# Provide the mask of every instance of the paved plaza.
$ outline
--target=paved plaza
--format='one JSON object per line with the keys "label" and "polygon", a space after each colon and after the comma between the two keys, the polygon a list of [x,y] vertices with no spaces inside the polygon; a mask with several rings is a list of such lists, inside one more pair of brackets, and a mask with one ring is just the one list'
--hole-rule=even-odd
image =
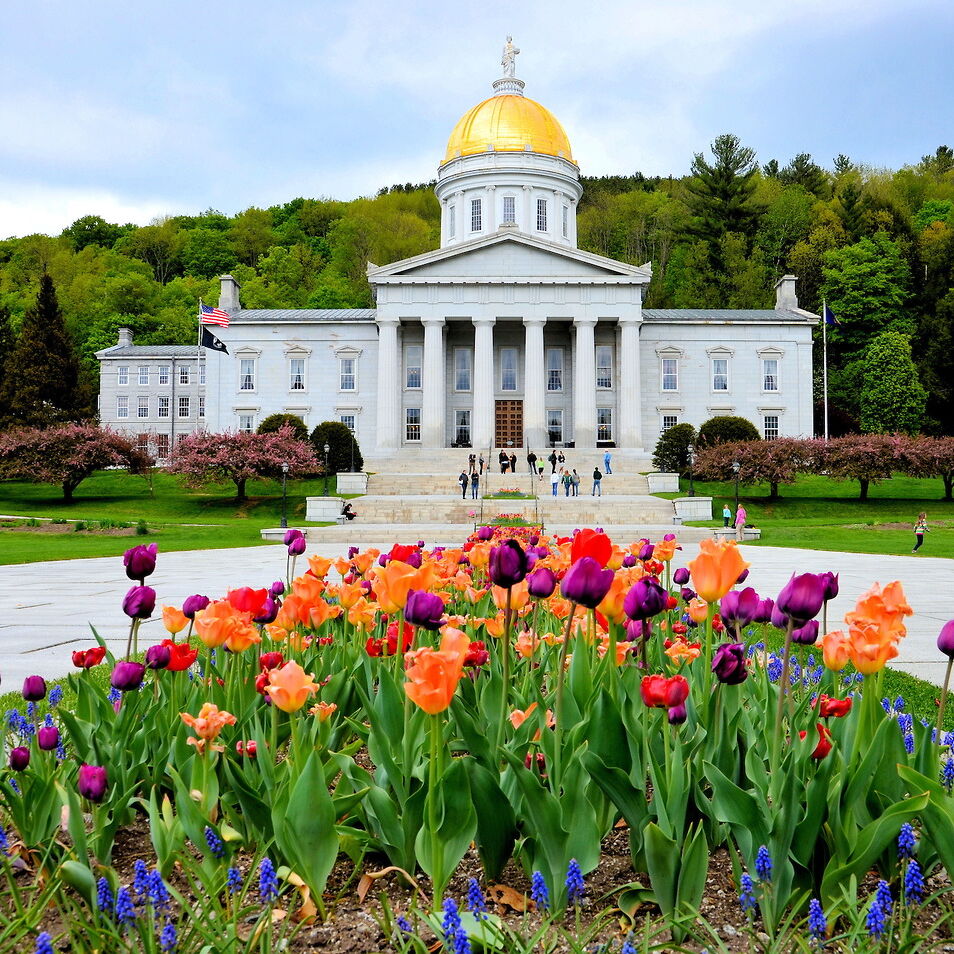
{"label": "paved plaza", "polygon": [[[0,675],[5,689],[18,688],[25,676],[36,673],[55,678],[71,669],[71,650],[93,645],[90,627],[94,625],[115,652],[122,652],[129,624],[121,609],[122,599],[131,582],[125,576],[121,557],[113,557],[0,566]],[[872,583],[900,579],[914,612],[894,666],[939,683],[943,678],[945,658],[937,652],[935,641],[942,624],[954,617],[954,588],[951,584],[952,561],[928,557],[872,555],[782,548],[743,546],[743,553],[752,566],[748,582],[763,596],[774,597],[793,572],[834,571],[840,575],[840,594],[829,607],[829,629],[838,628],[843,615]],[[180,605],[186,596],[199,592],[214,598],[223,595],[231,586],[267,586],[285,573],[285,547],[278,546],[161,553],[156,572],[148,581],[158,593],[156,618],[145,622],[140,631],[141,647],[164,637],[158,609],[165,604]],[[310,552],[334,557],[347,552],[346,542],[308,547]],[[438,531],[426,543],[460,544],[459,529]],[[674,565],[683,564],[695,555],[697,544],[687,542]],[[307,566],[304,558],[299,559],[299,571]],[[362,542],[362,548],[376,544]]]}

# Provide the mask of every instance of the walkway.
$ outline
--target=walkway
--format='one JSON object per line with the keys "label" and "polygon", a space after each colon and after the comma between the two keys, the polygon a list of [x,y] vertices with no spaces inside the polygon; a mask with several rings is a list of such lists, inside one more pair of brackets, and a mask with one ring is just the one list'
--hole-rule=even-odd
{"label": "walkway", "polygon": [[[93,624],[116,652],[121,653],[128,627],[120,605],[129,584],[119,557],[0,566],[0,672],[5,690],[18,689],[24,677],[35,672],[52,678],[70,671],[70,652],[93,644],[89,627]],[[950,584],[953,561],[927,557],[871,555],[763,547],[743,547],[752,568],[748,582],[763,595],[774,597],[793,572],[828,571],[840,573],[840,594],[829,609],[829,628],[837,628],[859,595],[875,581],[883,583],[900,578],[915,615],[908,621],[908,634],[895,665],[938,684],[943,678],[945,658],[937,652],[935,641],[942,624],[954,617],[954,588]],[[185,597],[199,591],[215,598],[231,587],[246,585],[265,586],[284,575],[285,548],[269,547],[160,553],[157,571],[149,581],[158,591],[158,604],[180,604]],[[157,617],[141,626],[141,646],[163,638],[162,624]],[[431,527],[428,542],[458,543],[457,529]],[[346,543],[328,544],[308,549],[331,557],[346,553]],[[676,562],[692,559],[698,544],[688,542]]]}

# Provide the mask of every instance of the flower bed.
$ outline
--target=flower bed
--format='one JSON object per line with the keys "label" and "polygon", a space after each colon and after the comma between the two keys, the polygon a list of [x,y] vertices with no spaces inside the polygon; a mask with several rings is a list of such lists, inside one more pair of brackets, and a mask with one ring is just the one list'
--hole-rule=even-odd
{"label": "flower bed", "polygon": [[[155,545],[127,552],[129,642],[120,660],[98,644],[75,653],[69,710],[33,675],[23,685],[24,706],[7,713],[0,816],[8,905],[0,910],[10,950],[158,951],[311,949],[307,926],[357,908],[347,884],[358,881],[358,904],[376,883],[390,885],[377,914],[386,943],[396,950],[535,949],[540,942],[634,953],[644,931],[696,945],[714,944],[701,914],[716,918],[706,896],[708,875],[733,901],[739,939],[767,935],[775,949],[896,950],[919,935],[949,936],[947,907],[931,894],[954,868],[953,738],[942,732],[946,692],[934,727],[881,702],[880,684],[910,612],[899,583],[871,587],[838,629],[820,636],[818,618],[839,584],[830,574],[796,574],[774,601],[745,586],[748,567],[734,542],[705,541],[689,568],[670,571],[676,539],[619,546],[598,530],[552,539],[535,528],[487,527],[452,549],[397,545],[387,554],[353,548],[345,559],[308,558],[308,570],[295,574],[306,545],[299,531],[289,531],[286,579],[265,588],[238,587],[212,600],[200,595],[160,612],[170,638],[139,652],[139,626],[155,613]],[[769,653],[758,637],[765,625],[783,634],[784,650]],[[149,842],[132,868],[123,848],[136,831]],[[953,622],[944,627],[938,646],[954,658]],[[99,666],[111,667],[109,691],[95,675]]]}

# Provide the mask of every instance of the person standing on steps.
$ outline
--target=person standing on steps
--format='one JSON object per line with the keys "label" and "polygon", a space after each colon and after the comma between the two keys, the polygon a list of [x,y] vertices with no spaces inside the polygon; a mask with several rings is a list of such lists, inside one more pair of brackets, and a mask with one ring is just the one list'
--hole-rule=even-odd
{"label": "person standing on steps", "polygon": [[737,509],[735,519],[735,524],[737,540],[741,541],[743,537],[743,530],[745,526],[747,518],[747,514],[741,503],[740,503]]}
{"label": "person standing on steps", "polygon": [[509,465],[509,460],[507,455],[505,451],[501,450],[498,456],[498,459],[500,467],[500,473],[505,474]]}
{"label": "person standing on steps", "polygon": [[536,476],[537,470],[536,465],[537,457],[531,449],[527,455],[527,460],[529,472],[531,476]]}
{"label": "person standing on steps", "polygon": [[606,475],[612,475],[611,464],[611,452],[607,449],[604,454],[603,463],[604,461],[604,470]]}
{"label": "person standing on steps", "polygon": [[511,473],[515,475],[516,473],[517,458],[515,453],[511,453],[509,460]]}
{"label": "person standing on steps", "polygon": [[564,454],[562,450],[559,453],[557,458],[558,462],[561,467],[565,464],[566,459]]}
{"label": "person standing on steps", "polygon": [[914,553],[918,551],[923,544],[924,534],[929,531],[926,519],[926,512],[921,512],[918,516],[914,531],[916,539],[915,545],[911,552]]}
{"label": "person standing on steps", "polygon": [[723,521],[723,527],[728,528],[732,519],[732,514],[731,510],[726,502],[723,507],[722,513]]}
{"label": "person standing on steps", "polygon": [[571,492],[572,480],[569,470],[564,468],[562,472],[562,481],[564,488],[566,497],[569,497]]}
{"label": "person standing on steps", "polygon": [[468,471],[470,475],[476,473],[476,457],[473,453],[469,455],[468,462]]}
{"label": "person standing on steps", "polygon": [[482,476],[485,464],[485,462],[482,454],[479,455],[478,461],[479,471],[479,475]]}
{"label": "person standing on steps", "polygon": [[598,467],[595,466],[593,474],[593,488],[591,494],[593,496],[601,496],[601,486],[602,474]]}
{"label": "person standing on steps", "polygon": [[470,480],[471,482],[471,495],[474,500],[478,499],[478,496],[480,477],[475,471],[471,476]]}
{"label": "person standing on steps", "polygon": [[458,478],[458,481],[461,487],[462,493],[462,499],[466,499],[466,493],[469,481],[466,471],[462,470]]}
{"label": "person standing on steps", "polygon": [[572,496],[577,497],[579,496],[579,489],[581,478],[575,469],[573,469],[571,478]]}
{"label": "person standing on steps", "polygon": [[557,495],[559,480],[559,476],[555,469],[551,473],[550,477],[551,485],[551,490],[552,496],[556,497]]}
{"label": "person standing on steps", "polygon": [[551,465],[551,473],[555,473],[557,464],[557,456],[555,450],[552,450],[550,454],[547,459]]}

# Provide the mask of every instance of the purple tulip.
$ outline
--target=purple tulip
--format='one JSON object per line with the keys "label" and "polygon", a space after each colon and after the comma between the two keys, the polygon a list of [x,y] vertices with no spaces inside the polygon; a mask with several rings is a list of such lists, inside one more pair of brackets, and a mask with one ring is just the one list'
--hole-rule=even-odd
{"label": "purple tulip", "polygon": [[353,546],[349,546],[347,557],[348,560],[352,560],[361,550],[356,546],[352,545]]}
{"label": "purple tulip", "polygon": [[748,671],[746,665],[746,654],[744,645],[740,643],[726,643],[717,647],[713,656],[712,670],[716,677],[722,684],[735,685],[742,683],[748,676]]}
{"label": "purple tulip", "polygon": [[772,606],[769,620],[772,626],[781,630],[787,630],[789,623],[789,619],[779,608],[776,601]]}
{"label": "purple tulip", "polygon": [[23,700],[35,702],[44,699],[47,691],[47,687],[44,678],[38,675],[33,675],[27,677],[24,681],[22,692]]}
{"label": "purple tulip", "polygon": [[750,571],[747,566],[739,575],[736,581],[736,585],[740,585],[746,580],[748,576]]}
{"label": "purple tulip", "polygon": [[462,554],[458,560],[458,565],[470,565],[470,559],[466,554]]}
{"label": "purple tulip", "polygon": [[187,597],[182,606],[182,611],[185,616],[191,620],[194,620],[195,614],[209,606],[210,600],[207,596],[196,594]]}
{"label": "purple tulip", "polygon": [[155,644],[147,649],[145,656],[145,664],[147,668],[154,670],[161,670],[167,667],[171,658],[171,651],[168,646],[160,644]]}
{"label": "purple tulip", "polygon": [[680,587],[689,582],[690,576],[689,570],[685,567],[679,567],[673,573],[673,582]]}
{"label": "purple tulip", "polygon": [[529,545],[536,547],[539,542],[539,535],[531,535],[528,541]]}
{"label": "purple tulip", "polygon": [[417,547],[422,550],[425,546],[425,540],[421,539],[417,541]]}
{"label": "purple tulip", "polygon": [[819,624],[817,620],[810,620],[802,626],[793,630],[791,635],[793,642],[803,645],[813,645],[817,641],[819,629]]}
{"label": "purple tulip", "polygon": [[30,760],[30,751],[27,747],[19,746],[10,750],[9,759],[9,767],[13,770],[19,772],[24,770],[28,767]]}
{"label": "purple tulip", "polygon": [[654,544],[647,542],[642,544],[637,555],[641,561],[646,561],[652,558],[654,550]]}
{"label": "purple tulip", "polygon": [[156,597],[155,590],[147,586],[132,586],[123,600],[123,612],[132,619],[148,619],[152,614],[155,607]]}
{"label": "purple tulip", "polygon": [[563,578],[561,585],[561,594],[569,601],[593,609],[603,600],[612,585],[614,574],[613,570],[603,568],[594,558],[584,556],[571,566]]}
{"label": "purple tulip", "polygon": [[759,606],[752,621],[758,623],[767,623],[771,621],[774,608],[774,601],[769,598],[759,600]]}
{"label": "purple tulip", "polygon": [[110,678],[111,686],[123,692],[138,689],[143,681],[146,667],[140,663],[128,661],[123,661],[116,663]]}
{"label": "purple tulip", "polygon": [[145,578],[154,572],[156,565],[158,547],[156,542],[148,545],[138,545],[126,551],[123,558],[127,577],[132,580],[137,580],[143,583]]}
{"label": "purple tulip", "polygon": [[648,619],[627,619],[624,625],[627,641],[636,642],[650,638],[652,634],[652,622]]}
{"label": "purple tulip", "polygon": [[283,538],[284,545],[289,546],[294,540],[303,538],[304,534],[300,529],[292,528],[287,530]]}
{"label": "purple tulip", "polygon": [[687,711],[684,703],[668,708],[668,720],[671,725],[681,725],[687,720]]}
{"label": "purple tulip", "polygon": [[937,639],[937,646],[940,651],[951,658],[954,658],[954,619],[944,624]]}
{"label": "purple tulip", "polygon": [[264,625],[272,623],[277,616],[281,605],[280,601],[268,596],[265,600],[262,607],[262,612],[257,616],[253,617],[253,621],[259,625]]}
{"label": "purple tulip", "polygon": [[477,529],[477,535],[478,539],[485,542],[491,540],[494,534],[493,527],[485,526]]}
{"label": "purple tulip", "polygon": [[758,610],[760,602],[758,595],[753,588],[748,587],[741,591],[731,590],[722,597],[719,610],[720,616],[724,622],[733,624],[738,627],[746,626],[753,621]]}
{"label": "purple tulip", "polygon": [[279,597],[283,595],[285,591],[285,585],[283,581],[277,580],[271,586],[269,592],[272,597]]}
{"label": "purple tulip", "polygon": [[527,560],[526,555],[519,542],[514,539],[508,539],[502,544],[491,549],[489,559],[489,576],[495,585],[506,588],[515,585],[523,580],[527,573]]}
{"label": "purple tulip", "polygon": [[[666,542],[676,539],[676,535],[672,533],[668,533],[663,536],[663,541]],[[678,548],[681,549],[681,547]]]}
{"label": "purple tulip", "polygon": [[305,551],[307,543],[304,535],[300,535],[292,540],[287,546],[288,555],[296,557],[301,555]]}
{"label": "purple tulip", "polygon": [[839,590],[839,585],[838,574],[834,574],[829,571],[820,574],[824,590],[824,601],[827,602],[837,597]]}
{"label": "purple tulip", "polygon": [[404,561],[406,564],[416,569],[420,568],[422,564],[422,554],[418,551],[414,551],[407,555]]}
{"label": "purple tulip", "polygon": [[37,732],[37,740],[40,750],[49,751],[56,749],[59,742],[60,736],[59,730],[54,726],[41,726]]}
{"label": "purple tulip", "polygon": [[638,559],[632,554],[626,554],[623,558],[621,566],[624,568],[630,568],[636,565]]}
{"label": "purple tulip", "polygon": [[391,558],[389,553],[382,553],[378,558],[378,564],[382,567],[386,567]]}
{"label": "purple tulip", "polygon": [[80,795],[92,802],[100,802],[104,798],[107,786],[107,774],[105,768],[84,763],[79,769],[77,786]]}
{"label": "purple tulip", "polygon": [[538,599],[545,599],[550,597],[556,588],[557,579],[553,571],[546,567],[541,567],[533,572],[527,577],[528,591],[531,596]]}
{"label": "purple tulip", "polygon": [[632,619],[646,619],[655,615],[663,610],[668,602],[668,592],[652,577],[644,577],[635,582],[624,598],[623,609],[627,616]]}
{"label": "purple tulip", "polygon": [[776,601],[776,605],[780,612],[798,622],[805,622],[817,615],[821,608],[824,598],[825,588],[820,575],[812,573],[805,573],[798,575],[793,574],[790,580],[783,588]]}
{"label": "purple tulip", "polygon": [[691,601],[696,596],[696,592],[689,587],[683,586],[680,592],[680,596],[683,601],[687,603]]}
{"label": "purple tulip", "polygon": [[443,601],[438,595],[419,590],[409,590],[404,615],[406,622],[428,630],[435,631],[440,628],[444,615],[445,606]]}

